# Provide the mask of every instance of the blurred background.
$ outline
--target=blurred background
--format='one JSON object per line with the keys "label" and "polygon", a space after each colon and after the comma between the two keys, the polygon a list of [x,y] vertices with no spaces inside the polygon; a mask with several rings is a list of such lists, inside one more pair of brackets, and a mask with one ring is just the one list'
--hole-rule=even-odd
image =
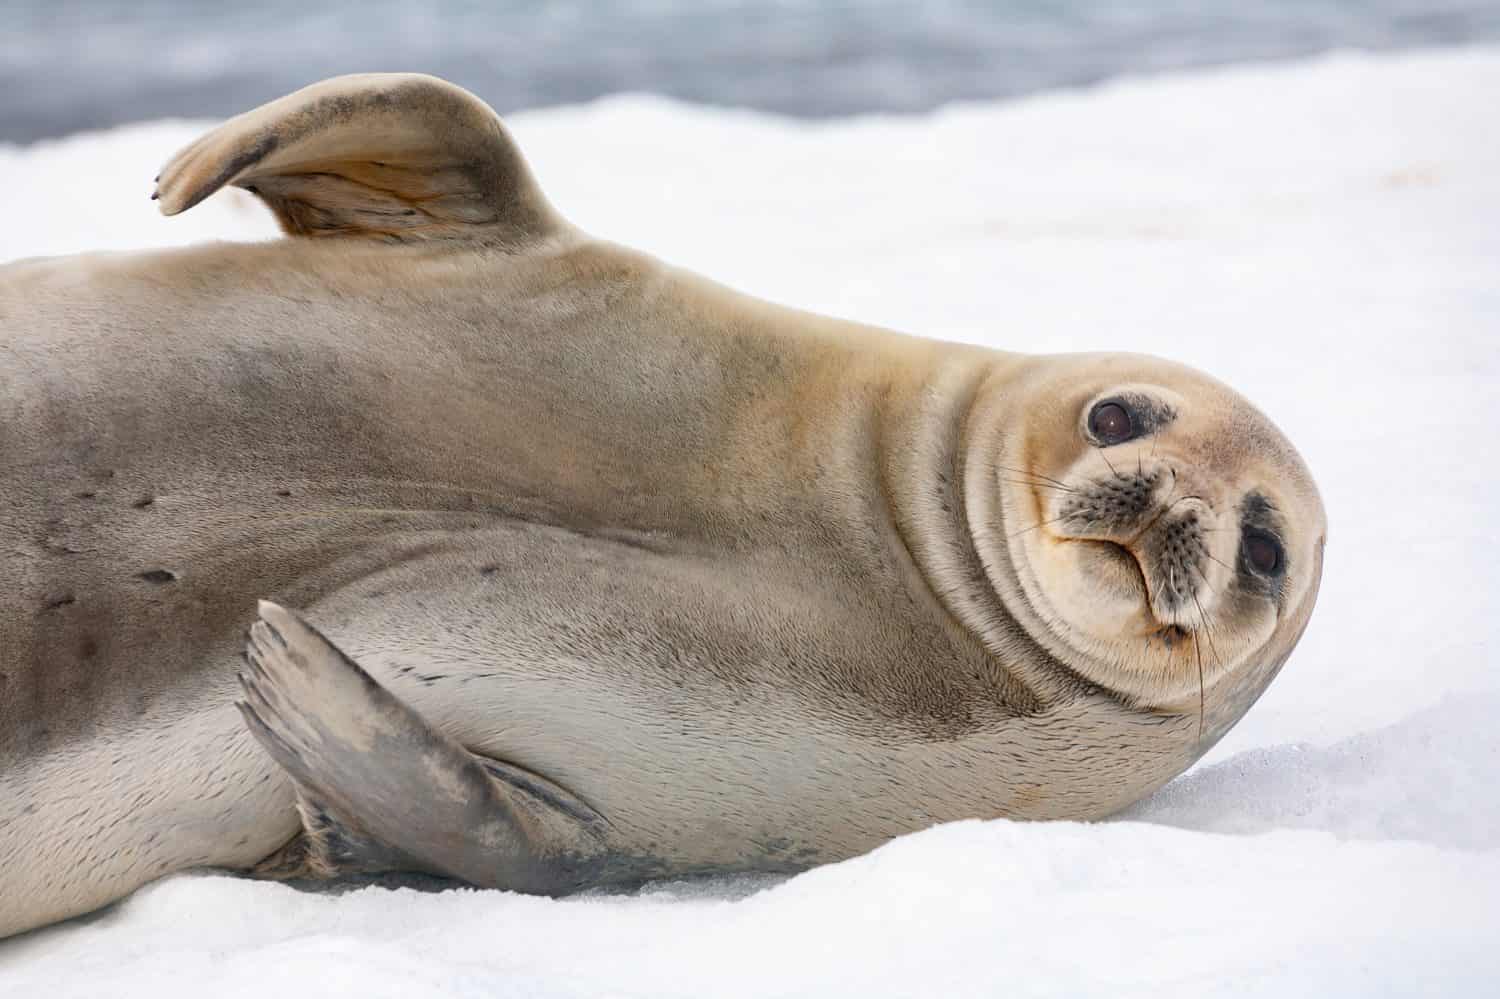
{"label": "blurred background", "polygon": [[500,112],[575,103],[613,92],[651,92],[711,105],[741,106],[812,118],[882,111],[921,111],[954,101],[1012,96],[1135,74],[1233,62],[1285,59],[1336,49],[1381,50],[1500,38],[1500,5],[1493,0],[1024,0],[991,4],[972,0],[619,0],[528,0],[484,3],[477,0],[265,0],[229,6],[190,0],[3,0],[0,40],[0,141],[23,142],[145,119],[227,116],[332,74],[375,70],[419,70],[447,77],[481,95]]}

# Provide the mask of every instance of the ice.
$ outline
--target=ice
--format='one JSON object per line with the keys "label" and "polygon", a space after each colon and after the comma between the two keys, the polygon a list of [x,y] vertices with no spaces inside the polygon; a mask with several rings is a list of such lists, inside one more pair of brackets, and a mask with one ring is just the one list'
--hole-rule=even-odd
{"label": "ice", "polygon": [[[1472,48],[1182,74],[910,117],[873,116],[815,125],[633,96],[512,118],[511,125],[553,201],[581,226],[776,300],[928,335],[1035,352],[1129,348],[1199,365],[1246,393],[1289,433],[1320,481],[1331,521],[1322,597],[1304,641],[1266,697],[1200,766],[1118,820],[1094,825],[973,822],[926,830],[857,859],[792,878],[685,884],[557,901],[490,892],[370,888],[319,895],[212,874],[173,877],[98,916],[0,944],[0,996],[353,995],[368,996],[1207,995],[1485,994],[1500,978],[1500,501],[1495,422],[1500,416],[1500,48]],[[275,235],[267,215],[238,191],[163,221],[147,198],[157,166],[205,124],[160,122],[0,152],[5,207],[0,257]]]}

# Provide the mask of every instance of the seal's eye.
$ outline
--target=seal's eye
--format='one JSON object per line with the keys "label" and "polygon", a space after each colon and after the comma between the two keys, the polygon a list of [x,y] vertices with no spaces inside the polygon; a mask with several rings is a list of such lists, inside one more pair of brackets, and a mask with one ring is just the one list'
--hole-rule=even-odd
{"label": "seal's eye", "polygon": [[1245,554],[1250,567],[1258,573],[1269,576],[1279,573],[1283,564],[1283,555],[1281,546],[1277,540],[1269,535],[1258,531],[1247,533],[1244,540]]}
{"label": "seal's eye", "polygon": [[1134,437],[1136,433],[1136,424],[1129,410],[1120,401],[1103,401],[1093,407],[1088,420],[1088,426],[1092,435],[1105,446],[1121,443]]}

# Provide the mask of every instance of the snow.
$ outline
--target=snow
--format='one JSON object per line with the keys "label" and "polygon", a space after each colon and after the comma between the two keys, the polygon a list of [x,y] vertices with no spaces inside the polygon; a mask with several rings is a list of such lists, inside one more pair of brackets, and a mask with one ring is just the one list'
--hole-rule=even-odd
{"label": "snow", "polygon": [[[616,996],[1247,994],[1256,995],[1481,994],[1500,974],[1500,618],[1495,431],[1500,380],[1500,142],[1495,139],[1500,47],[1386,56],[1338,55],[1304,63],[1177,75],[910,117],[866,117],[816,125],[634,96],[512,118],[511,125],[555,203],[579,224],[769,298],[924,334],[1035,352],[1128,348],[1188,361],[1233,384],[1265,409],[1299,446],[1323,489],[1331,526],[1322,596],[1302,645],[1259,705],[1196,769],[1114,822],[1089,825],[970,822],[935,828],[796,878],[678,884],[557,901],[490,892],[369,888],[320,895],[212,874],[179,875],[97,916],[0,944],[0,995],[109,995]],[[265,213],[238,191],[163,221],[147,198],[156,167],[204,125],[164,122],[0,151],[0,190],[8,191],[0,257],[274,235]]]}

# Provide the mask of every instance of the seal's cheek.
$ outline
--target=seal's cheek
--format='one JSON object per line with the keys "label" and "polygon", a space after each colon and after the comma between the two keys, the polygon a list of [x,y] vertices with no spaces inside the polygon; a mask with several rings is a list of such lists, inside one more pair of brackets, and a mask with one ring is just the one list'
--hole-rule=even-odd
{"label": "seal's cheek", "polygon": [[1061,630],[1107,642],[1128,634],[1143,634],[1151,628],[1145,612],[1146,592],[1138,563],[1124,548],[1112,542],[1097,540],[1044,538],[1031,547],[1031,560],[1045,603],[1045,612]]}

